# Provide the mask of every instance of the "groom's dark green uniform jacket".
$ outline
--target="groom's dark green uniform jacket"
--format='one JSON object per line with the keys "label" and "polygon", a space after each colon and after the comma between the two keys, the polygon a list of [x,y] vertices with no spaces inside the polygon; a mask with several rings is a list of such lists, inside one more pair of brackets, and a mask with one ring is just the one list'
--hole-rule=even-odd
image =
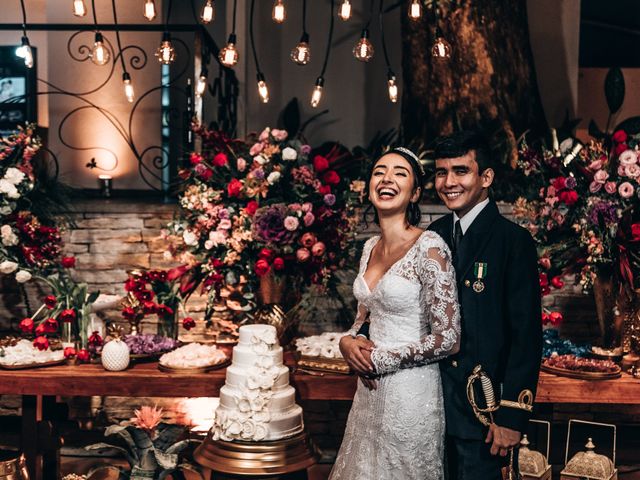
{"label": "groom's dark green uniform jacket", "polygon": [[[494,202],[490,201],[477,216],[463,236],[455,256],[455,266],[461,313],[462,331],[460,352],[440,362],[445,404],[447,434],[464,439],[484,440],[486,430],[474,415],[466,394],[467,380],[476,365],[480,365],[492,380],[498,396],[505,404],[495,413],[494,422],[501,426],[525,433],[530,412],[518,407],[520,395],[528,390],[535,396],[540,362],[542,345],[540,292],[537,267],[537,255],[534,242],[528,231],[503,217]],[[432,223],[428,229],[437,232],[451,248],[453,244],[453,214],[448,214]],[[368,334],[366,326],[361,333]]]}

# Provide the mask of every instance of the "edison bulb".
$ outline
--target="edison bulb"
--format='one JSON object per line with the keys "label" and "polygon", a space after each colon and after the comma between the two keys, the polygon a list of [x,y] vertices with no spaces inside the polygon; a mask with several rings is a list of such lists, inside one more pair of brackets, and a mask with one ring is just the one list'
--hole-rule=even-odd
{"label": "edison bulb", "polygon": [[410,5],[409,6],[409,13],[408,11],[409,17],[413,20],[417,20],[421,18],[422,14],[422,6],[420,0],[412,0]]}
{"label": "edison bulb", "polygon": [[204,5],[201,14],[200,18],[203,24],[207,24],[211,22],[215,17],[215,8],[212,0],[207,0]]}
{"label": "edison bulb", "polygon": [[361,39],[356,43],[356,44],[353,50],[353,53],[356,59],[363,62],[367,62],[373,57],[374,53],[374,49],[372,44],[369,40],[369,32],[366,29],[362,31]]}
{"label": "edison bulb", "polygon": [[438,35],[431,50],[431,53],[434,58],[442,60],[448,60],[451,56],[451,46],[443,37]]}
{"label": "edison bulb", "polygon": [[310,103],[313,108],[316,108],[319,104],[321,100],[323,88],[324,80],[321,76],[317,80],[313,90]]}
{"label": "edison bulb", "polygon": [[269,93],[265,78],[263,74],[262,73],[258,73],[257,78],[258,82],[257,84],[258,88],[258,92],[262,103],[268,103],[269,99]]}
{"label": "edison bulb", "polygon": [[286,18],[286,11],[282,0],[276,0],[273,7],[272,14],[272,18],[274,22],[279,23],[283,23]]}
{"label": "edison bulb", "polygon": [[15,52],[18,57],[23,59],[24,63],[27,68],[32,68],[34,64],[33,53],[32,49],[26,36],[22,36],[21,45]]}
{"label": "edison bulb", "polygon": [[349,1],[350,0],[344,0],[340,7],[338,15],[343,21],[347,21],[351,18],[352,7]]}
{"label": "edison bulb", "polygon": [[73,3],[73,15],[79,17],[84,17],[87,13],[86,5],[85,4],[84,0],[74,0]]}
{"label": "edison bulb", "polygon": [[100,32],[96,32],[95,36],[94,45],[92,49],[91,60],[95,65],[102,66],[107,64],[110,58],[109,50],[105,47],[102,34]]}
{"label": "edison bulb", "polygon": [[202,69],[201,73],[196,83],[195,94],[197,97],[201,97],[204,93],[206,91],[207,83],[207,73],[208,73],[206,69]]}
{"label": "edison bulb", "polygon": [[158,48],[155,54],[159,62],[166,65],[171,64],[175,59],[175,50],[171,42],[170,34],[166,31],[163,35],[161,44]]}
{"label": "edison bulb", "polygon": [[123,75],[123,82],[125,95],[129,103],[133,103],[134,99],[134,90],[129,73],[125,72]]}
{"label": "edison bulb", "polygon": [[152,21],[156,16],[156,8],[154,0],[145,0],[143,15],[150,21]]}
{"label": "edison bulb", "polygon": [[396,103],[398,99],[398,87],[396,83],[396,79],[395,75],[391,72],[389,72],[388,77],[388,92],[389,98],[392,103]]}
{"label": "edison bulb", "polygon": [[236,40],[236,35],[232,33],[229,37],[228,42],[226,46],[220,50],[219,55],[219,59],[222,64],[227,67],[232,67],[236,65],[238,61],[239,56],[237,50],[235,46]]}
{"label": "edison bulb", "polygon": [[299,43],[296,46],[291,52],[291,59],[298,65],[302,66],[308,64],[311,58],[310,51],[309,40],[309,36],[307,33],[303,33]]}

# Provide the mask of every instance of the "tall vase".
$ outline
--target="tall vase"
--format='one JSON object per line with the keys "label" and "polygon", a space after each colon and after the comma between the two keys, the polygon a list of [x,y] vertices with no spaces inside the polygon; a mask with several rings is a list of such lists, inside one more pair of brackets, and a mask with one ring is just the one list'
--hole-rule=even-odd
{"label": "tall vase", "polygon": [[158,335],[169,338],[173,339],[177,339],[178,335],[178,307],[176,306],[173,310],[173,314],[168,314],[158,315],[158,325],[157,327]]}
{"label": "tall vase", "polygon": [[624,315],[621,315],[618,306],[618,287],[611,271],[603,271],[598,274],[594,281],[593,290],[597,316],[602,340],[602,346],[607,349],[614,349],[621,346]]}
{"label": "tall vase", "polygon": [[294,325],[288,317],[282,304],[284,298],[287,281],[287,277],[277,277],[272,273],[260,277],[260,282],[258,292],[258,305],[254,317],[254,322],[256,323],[272,325],[276,328],[280,344],[284,346],[288,344],[292,339],[294,335]]}

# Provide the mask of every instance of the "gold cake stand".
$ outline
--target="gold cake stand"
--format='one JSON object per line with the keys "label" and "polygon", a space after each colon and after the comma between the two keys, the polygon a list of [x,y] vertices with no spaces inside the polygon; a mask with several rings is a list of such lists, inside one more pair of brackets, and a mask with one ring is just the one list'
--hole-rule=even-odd
{"label": "gold cake stand", "polygon": [[[294,478],[306,478],[306,469],[316,463],[317,458],[314,446],[305,431],[297,435],[282,440],[263,442],[243,442],[239,441],[229,442],[212,440],[210,432],[199,447],[194,451],[194,458],[198,464],[215,472],[230,475],[230,478],[239,477],[264,477],[283,476],[283,478],[292,478],[295,473],[302,474]],[[217,476],[213,477],[217,479],[222,477]]]}

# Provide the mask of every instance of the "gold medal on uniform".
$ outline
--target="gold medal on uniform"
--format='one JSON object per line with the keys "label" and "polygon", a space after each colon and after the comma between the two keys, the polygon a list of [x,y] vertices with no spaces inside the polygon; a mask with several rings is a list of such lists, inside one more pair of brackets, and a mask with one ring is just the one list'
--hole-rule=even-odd
{"label": "gold medal on uniform", "polygon": [[473,285],[473,289],[476,293],[480,293],[484,290],[485,286],[483,280],[486,276],[487,268],[487,263],[483,262],[475,262],[474,269],[474,275],[476,279]]}

